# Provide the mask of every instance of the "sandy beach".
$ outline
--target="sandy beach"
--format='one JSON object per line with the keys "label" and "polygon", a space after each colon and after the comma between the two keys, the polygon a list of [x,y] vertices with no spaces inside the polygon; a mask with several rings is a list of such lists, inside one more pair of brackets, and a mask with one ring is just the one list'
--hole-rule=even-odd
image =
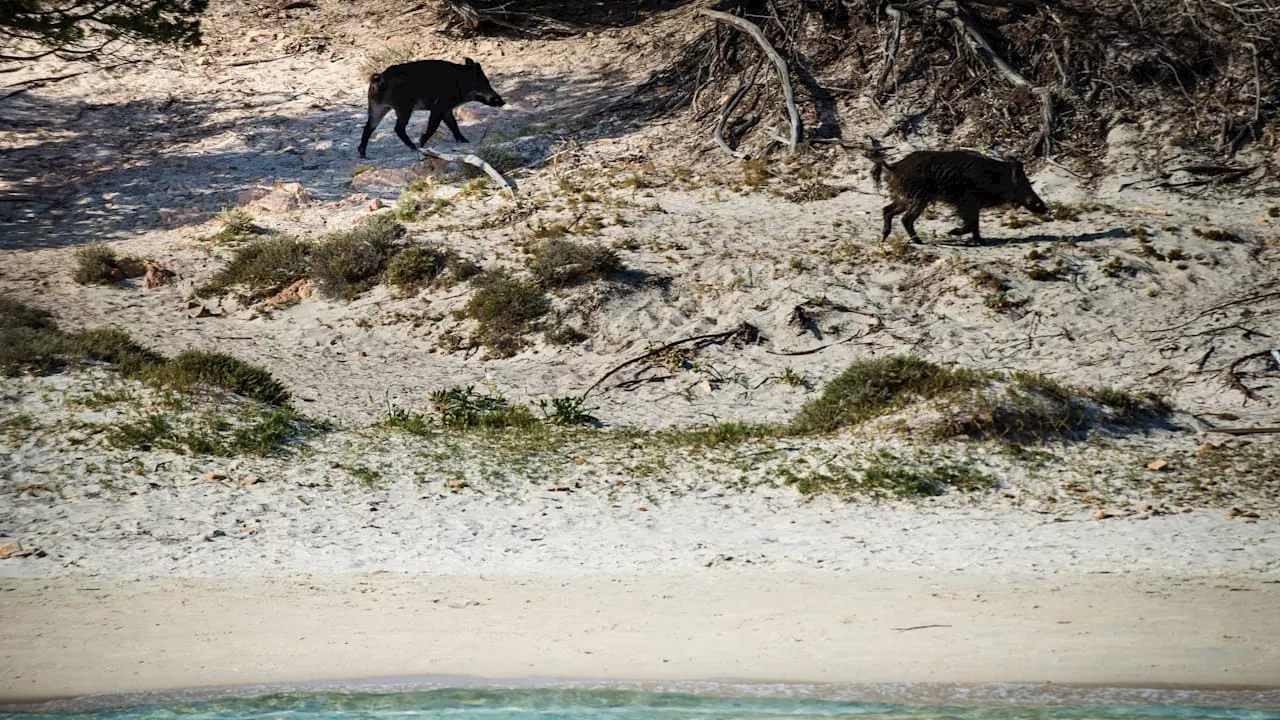
{"label": "sandy beach", "polygon": [[[1031,164],[1031,180],[1054,212],[986,211],[984,246],[951,243],[945,207],[920,219],[924,243],[879,242],[883,199],[860,152],[822,143],[760,168],[725,156],[709,139],[714,116],[611,120],[614,105],[672,61],[673,48],[697,28],[690,9],[657,13],[644,25],[552,40],[450,37],[400,28],[398,8],[371,3],[367,19],[334,0],[271,15],[213,2],[203,49],[42,82],[68,69],[50,58],[11,74],[32,86],[0,105],[0,191],[27,200],[0,203],[0,292],[69,332],[114,327],[167,359],[189,350],[226,352],[282,382],[300,430],[259,452],[213,447],[263,410],[241,395],[167,388],[96,362],[0,379],[0,705],[93,695],[199,688],[426,677],[795,683],[1041,683],[1170,688],[1280,688],[1280,368],[1270,358],[1280,334],[1280,211],[1272,178],[1247,192],[1176,193],[1156,186],[1152,155],[1189,163],[1172,144],[1151,145],[1160,118],[1113,124],[1095,168]],[[523,278],[549,237],[613,251],[622,271],[547,291],[545,322],[507,356],[477,342],[480,321],[466,315],[475,282],[396,289],[381,279],[347,299],[300,293],[268,301],[245,289],[203,291],[246,245],[261,238],[319,239],[394,214],[405,223],[400,245],[444,248],[478,267]],[[864,425],[808,434],[763,433],[726,443],[715,434],[785,425],[853,363],[906,354],[1012,385],[1019,376],[1089,404],[1045,437],[925,432],[950,403],[892,408]],[[457,116],[475,144],[433,143],[510,160],[519,193],[496,192],[407,151],[384,122],[362,160],[354,153],[366,107],[361,62],[396,41],[422,57],[477,58],[508,102],[501,108],[466,105]],[[431,393],[464,386],[528,407],[578,397],[595,424],[487,431],[446,427]],[[77,251],[96,241],[173,272],[171,284],[76,282]],[[849,96],[846,137],[887,136],[894,124]],[[1110,422],[1097,397],[1137,407],[1156,395],[1169,405],[1155,420]],[[232,207],[253,222],[247,235],[218,240]],[[911,492],[884,492],[868,478],[915,483]],[[942,141],[924,133],[901,143],[900,154]]]}

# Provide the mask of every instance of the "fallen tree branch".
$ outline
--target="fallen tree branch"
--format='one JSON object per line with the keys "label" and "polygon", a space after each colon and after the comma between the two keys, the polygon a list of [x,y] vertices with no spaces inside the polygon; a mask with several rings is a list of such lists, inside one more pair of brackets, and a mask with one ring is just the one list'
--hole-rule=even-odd
{"label": "fallen tree branch", "polygon": [[1242,393],[1247,400],[1261,400],[1257,393],[1245,386],[1240,376],[1239,366],[1249,361],[1263,357],[1271,358],[1271,350],[1265,350],[1259,352],[1248,354],[1240,357],[1230,363],[1225,370],[1226,382],[1229,387]]}
{"label": "fallen tree branch", "polygon": [[252,65],[272,62],[293,57],[300,53],[290,53],[283,55],[264,58],[260,58],[244,60],[227,63],[226,67],[239,67]]}
{"label": "fallen tree branch", "polygon": [[753,87],[761,64],[757,65],[726,104],[717,122],[714,132],[714,140],[721,149],[734,158],[742,160],[748,158],[748,153],[732,149],[724,139],[723,132],[729,118],[735,108],[748,91]]}
{"label": "fallen tree branch", "polygon": [[794,92],[785,60],[768,41],[759,27],[750,21],[724,12],[703,8],[698,11],[700,14],[730,25],[746,33],[753,38],[776,67],[782,87],[791,126],[791,135],[788,143],[789,151],[794,153],[799,142],[801,133],[801,122],[798,109],[795,103]]}
{"label": "fallen tree branch", "polygon": [[684,338],[667,344],[621,363],[608,371],[581,394],[583,399],[603,383],[607,379],[619,371],[629,366],[653,357],[673,348],[688,343],[700,343],[704,345],[713,342],[720,342],[741,335],[746,341],[753,341],[758,338],[758,330],[749,324],[743,323],[734,329],[722,332]]}
{"label": "fallen tree branch", "polygon": [[1236,435],[1271,434],[1280,433],[1280,427],[1260,427],[1252,428],[1248,427],[1226,428],[1208,428],[1205,432],[1219,433],[1223,434]]}
{"label": "fallen tree branch", "polygon": [[505,186],[514,194],[518,189],[515,181],[504,176],[491,165],[481,158],[473,154],[463,154],[445,153],[429,148],[421,148],[420,151],[423,155],[451,162],[460,162],[474,166],[482,170],[492,179],[501,186]]}

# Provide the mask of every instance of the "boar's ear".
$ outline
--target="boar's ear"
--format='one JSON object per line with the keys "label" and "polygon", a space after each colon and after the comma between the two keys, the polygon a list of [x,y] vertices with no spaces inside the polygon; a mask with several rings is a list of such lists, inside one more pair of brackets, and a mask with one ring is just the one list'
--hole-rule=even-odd
{"label": "boar's ear", "polygon": [[478,65],[473,59],[469,58],[465,58],[465,66],[469,68]]}

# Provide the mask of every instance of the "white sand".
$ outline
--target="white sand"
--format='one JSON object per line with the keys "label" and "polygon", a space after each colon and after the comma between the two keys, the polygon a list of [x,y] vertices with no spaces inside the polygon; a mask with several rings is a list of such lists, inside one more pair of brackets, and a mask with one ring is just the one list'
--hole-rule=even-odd
{"label": "white sand", "polygon": [[[790,175],[762,188],[735,188],[742,174],[678,120],[639,129],[599,127],[574,150],[554,128],[509,146],[542,157],[569,150],[539,172],[520,171],[521,199],[451,197],[449,212],[414,225],[415,238],[446,243],[489,266],[519,267],[538,224],[575,219],[566,198],[587,190],[607,226],[586,240],[617,246],[626,266],[652,279],[638,288],[563,292],[554,303],[591,338],[567,349],[539,345],[505,361],[437,349],[467,297],[465,287],[397,299],[382,287],[348,304],[315,299],[269,313],[223,298],[219,317],[189,319],[181,304],[230,254],[200,239],[220,227],[208,218],[253,185],[300,181],[317,202],[288,212],[256,214],[265,227],[310,236],[351,226],[367,205],[350,183],[358,167],[405,168],[414,158],[383,125],[362,162],[353,153],[364,114],[358,55],[385,42],[329,2],[333,50],[249,66],[226,63],[277,54],[276,21],[215,7],[204,55],[87,75],[31,91],[0,106],[0,188],[66,202],[4,205],[0,290],[52,311],[67,328],[117,324],[156,350],[218,349],[266,367],[294,391],[300,411],[340,425],[301,453],[259,460],[110,449],[91,424],[133,417],[136,407],[90,408],[85,396],[122,387],[102,372],[0,380],[0,533],[46,553],[0,561],[0,701],[193,686],[419,675],[862,682],[1064,682],[1153,685],[1280,686],[1280,492],[1274,440],[1256,436],[1206,448],[1209,425],[1275,425],[1279,383],[1260,360],[1247,367],[1254,400],[1223,384],[1233,359],[1269,348],[1280,334],[1275,200],[1197,198],[1118,188],[1147,174],[1136,139],[1115,131],[1105,179],[1092,187],[1053,167],[1033,178],[1048,202],[1097,204],[1078,219],[1008,228],[997,211],[983,215],[985,235],[1007,241],[980,248],[928,246],[900,258],[876,250],[880,206],[857,154],[824,156],[822,182],[850,189],[832,199],[798,205],[781,197],[805,181]],[[1166,394],[1180,409],[1174,428],[1138,437],[1052,445],[1038,467],[993,444],[926,445],[867,434],[714,451],[574,444],[525,462],[484,438],[410,438],[369,430],[388,404],[424,411],[427,390],[488,380],[515,402],[580,393],[608,369],[656,344],[749,322],[762,330],[760,346],[710,348],[672,378],[593,394],[595,413],[609,426],[650,428],[717,421],[782,421],[855,358],[910,351],[940,362],[1043,372],[1070,385],[1105,384]],[[623,30],[554,43],[451,42],[419,32],[420,54],[480,58],[509,106],[471,109],[461,124],[476,141],[596,112],[661,63],[668,35]],[[782,476],[800,457],[814,470],[857,469],[879,450],[918,460],[961,459],[998,478],[999,490],[906,503],[803,498]],[[103,238],[123,253],[153,257],[182,274],[180,285],[153,290],[77,286],[69,277],[76,246]],[[842,307],[817,315],[818,334],[789,323],[796,305],[823,297]],[[1021,308],[994,311],[982,273],[1000,276]],[[1141,224],[1177,259],[1154,260],[1130,231]],[[1030,263],[1064,267],[1062,281],[1031,280]],[[378,487],[359,487],[352,467],[377,470]],[[1244,242],[1205,240],[1202,229],[1229,229]],[[394,203],[403,179],[366,194]],[[919,223],[928,233],[952,227],[942,212]],[[808,389],[777,381],[786,369],[807,377]],[[688,18],[674,15],[661,28],[688,32]],[[777,355],[834,343],[813,355]],[[55,74],[36,66],[13,79]],[[849,138],[884,129],[850,126]],[[628,186],[636,173],[656,187]]]}

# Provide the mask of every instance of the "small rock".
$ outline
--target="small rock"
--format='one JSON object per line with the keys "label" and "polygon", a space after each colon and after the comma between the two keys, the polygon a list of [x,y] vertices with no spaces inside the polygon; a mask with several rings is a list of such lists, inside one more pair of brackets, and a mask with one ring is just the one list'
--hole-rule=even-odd
{"label": "small rock", "polygon": [[384,207],[383,201],[379,198],[374,198],[365,205],[365,210],[371,212],[380,209]]}
{"label": "small rock", "polygon": [[202,479],[206,482],[212,482],[224,480],[228,477],[225,474],[212,472],[206,474]]}
{"label": "small rock", "polygon": [[25,554],[21,543],[18,539],[9,539],[5,538],[0,540],[0,559],[9,559],[15,557],[19,557]]}
{"label": "small rock", "polygon": [[188,317],[192,319],[197,319],[216,316],[218,314],[204,305],[201,304],[196,307],[195,312],[189,314]]}
{"label": "small rock", "polygon": [[309,279],[305,278],[296,281],[284,290],[266,301],[267,306],[282,306],[292,304],[304,299],[308,299],[314,295],[314,289]]}
{"label": "small rock", "polygon": [[580,466],[585,464],[586,462],[585,458],[579,457],[575,457],[573,461],[575,465],[579,465]]}
{"label": "small rock", "polygon": [[454,479],[446,482],[446,486],[451,489],[460,489],[468,487],[467,481],[460,479]]}
{"label": "small rock", "polygon": [[261,186],[242,192],[237,199],[237,205],[245,206],[250,209],[273,213],[292,212],[313,201],[311,196],[300,183],[284,183],[270,188]]}
{"label": "small rock", "polygon": [[1169,464],[1166,459],[1158,459],[1147,464],[1147,468],[1153,471],[1160,471],[1166,468]]}
{"label": "small rock", "polygon": [[247,487],[262,482],[262,478],[255,476],[248,476],[238,481],[239,486],[243,487]]}
{"label": "small rock", "polygon": [[145,275],[143,283],[143,288],[150,289],[171,284],[176,280],[176,273],[168,269],[153,261],[142,261],[145,268]]}
{"label": "small rock", "polygon": [[1094,518],[1100,520],[1107,519],[1115,516],[1115,514],[1107,510],[1102,509],[1098,509],[1095,513]]}
{"label": "small rock", "polygon": [[223,537],[226,535],[224,531],[220,529],[214,529],[203,536],[204,541],[211,541],[215,538],[219,537]]}

